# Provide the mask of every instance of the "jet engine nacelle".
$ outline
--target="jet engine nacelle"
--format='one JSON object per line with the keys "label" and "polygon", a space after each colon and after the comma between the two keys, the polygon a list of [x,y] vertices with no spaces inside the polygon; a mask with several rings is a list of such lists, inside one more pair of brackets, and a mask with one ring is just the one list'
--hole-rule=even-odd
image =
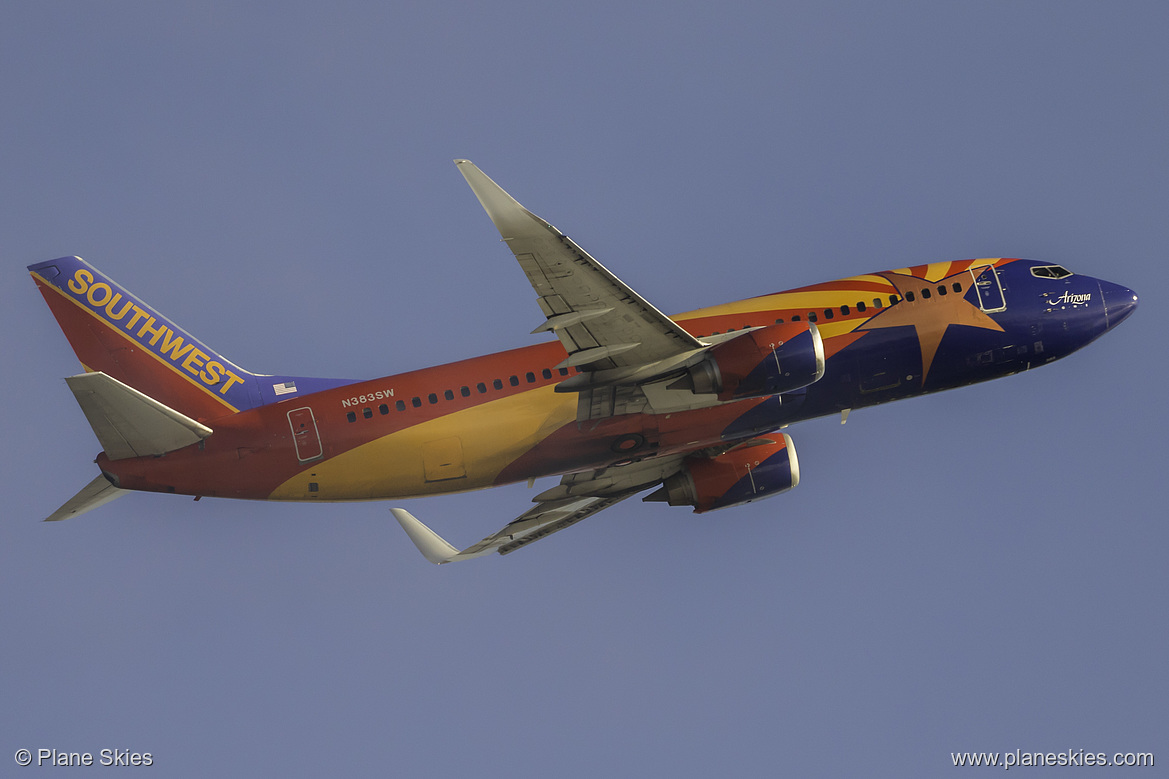
{"label": "jet engine nacelle", "polygon": [[698,394],[715,394],[722,401],[774,395],[797,390],[818,381],[826,370],[823,343],[816,324],[808,322],[792,322],[769,326],[745,332],[740,336],[711,347],[703,360],[690,368],[687,375],[675,387],[683,386]]}
{"label": "jet engine nacelle", "polygon": [[785,433],[776,439],[770,439],[738,447],[714,458],[695,456],[686,459],[681,470],[666,479],[659,490],[646,497],[646,501],[663,501],[672,506],[693,506],[696,513],[744,504],[784,492],[799,484],[798,460],[790,437]]}

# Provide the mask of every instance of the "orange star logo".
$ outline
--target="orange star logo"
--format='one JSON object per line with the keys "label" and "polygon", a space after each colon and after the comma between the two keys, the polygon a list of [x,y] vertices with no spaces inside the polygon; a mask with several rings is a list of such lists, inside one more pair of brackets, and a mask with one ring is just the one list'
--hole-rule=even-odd
{"label": "orange star logo", "polygon": [[[905,326],[914,326],[919,341],[922,359],[922,385],[924,385],[937,350],[948,329],[954,325],[979,328],[1003,332],[1002,328],[977,305],[965,300],[965,295],[974,282],[969,271],[965,270],[935,281],[897,273],[878,274],[894,285],[901,300],[873,317],[856,330],[863,331]],[[962,292],[953,292],[954,282],[961,283]],[[944,294],[940,294],[939,287],[946,289]]]}

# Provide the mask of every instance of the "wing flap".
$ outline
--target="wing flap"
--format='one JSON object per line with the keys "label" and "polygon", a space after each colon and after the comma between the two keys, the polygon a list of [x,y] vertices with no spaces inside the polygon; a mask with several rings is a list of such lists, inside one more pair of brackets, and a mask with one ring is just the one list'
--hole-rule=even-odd
{"label": "wing flap", "polygon": [[[542,504],[526,513],[505,528],[509,541],[498,546],[500,555],[505,555],[520,548],[573,525],[631,496],[632,491],[617,496],[589,497],[556,502],[555,504]],[[534,515],[526,519],[529,514]]]}

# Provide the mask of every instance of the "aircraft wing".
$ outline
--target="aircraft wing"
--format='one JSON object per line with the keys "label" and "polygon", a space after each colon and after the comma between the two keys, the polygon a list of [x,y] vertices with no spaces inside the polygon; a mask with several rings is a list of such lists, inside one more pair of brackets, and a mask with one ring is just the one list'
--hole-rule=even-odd
{"label": "aircraft wing", "polygon": [[[554,226],[528,211],[467,159],[454,161],[521,266],[539,297],[538,303],[547,320],[532,333],[554,331],[568,352],[568,358],[557,367],[577,367],[586,372],[604,372],[614,379],[629,380],[630,376],[653,374],[677,365],[705,346],[634,291]],[[562,388],[569,392],[589,385],[587,380],[571,382]]]}
{"label": "aircraft wing", "polygon": [[439,564],[476,558],[497,551],[502,556],[575,524],[637,493],[658,485],[679,468],[682,459],[681,455],[564,476],[559,485],[533,498],[537,505],[497,532],[460,551],[403,508],[391,508],[391,512],[428,561]]}
{"label": "aircraft wing", "polygon": [[574,524],[622,500],[633,493],[628,493],[617,497],[584,497],[543,503],[528,511],[496,533],[460,551],[404,509],[391,508],[392,513],[424,556],[432,563],[439,564],[476,558],[497,551],[501,556]]}

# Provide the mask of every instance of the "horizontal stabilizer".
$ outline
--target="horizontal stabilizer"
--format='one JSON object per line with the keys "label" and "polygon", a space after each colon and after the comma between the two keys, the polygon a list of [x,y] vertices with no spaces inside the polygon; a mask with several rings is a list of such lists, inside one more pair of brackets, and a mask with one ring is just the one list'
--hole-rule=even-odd
{"label": "horizontal stabilizer", "polygon": [[161,455],[199,442],[212,434],[213,430],[102,372],[96,372],[65,378],[92,427],[107,456],[112,460]]}
{"label": "horizontal stabilizer", "polygon": [[108,481],[104,475],[99,475],[84,488],[44,521],[57,521],[72,518],[105,504],[129,492],[118,488]]}

